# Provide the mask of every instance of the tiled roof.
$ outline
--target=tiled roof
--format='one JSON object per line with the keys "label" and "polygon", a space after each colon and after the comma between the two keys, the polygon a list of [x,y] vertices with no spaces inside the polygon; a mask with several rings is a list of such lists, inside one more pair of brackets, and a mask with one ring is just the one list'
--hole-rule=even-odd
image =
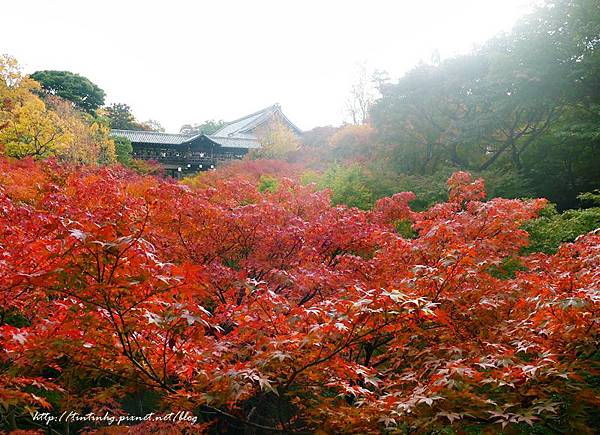
{"label": "tiled roof", "polygon": [[276,114],[278,113],[289,126],[293,130],[300,134],[300,130],[282,114],[280,104],[275,104],[266,108],[228,123],[223,127],[211,135],[217,137],[235,137],[242,138],[246,135],[250,134],[255,138],[252,132],[255,128],[268,121]]}
{"label": "tiled roof", "polygon": [[190,135],[146,131],[126,130],[111,130],[110,135],[114,137],[124,137],[134,143],[147,143],[158,144],[179,145],[195,137]]}
{"label": "tiled roof", "polygon": [[213,136],[224,137],[228,137],[236,135],[248,130],[253,126],[259,125],[260,123],[265,121],[271,117],[273,113],[270,107],[261,111],[229,123],[214,133]]}
{"label": "tiled roof", "polygon": [[[245,148],[250,149],[259,148],[260,144],[256,136],[253,131],[257,127],[270,120],[274,115],[278,114],[289,126],[293,130],[298,133],[302,132],[298,128],[287,119],[283,114],[279,105],[276,104],[269,107],[228,123],[218,131],[206,137],[222,147],[231,148]],[[111,136],[115,137],[120,136],[125,137],[133,143],[142,143],[172,145],[179,145],[190,142],[203,135],[202,134],[192,135],[130,130],[111,130]]]}
{"label": "tiled roof", "polygon": [[250,137],[246,138],[234,137],[220,137],[210,135],[212,136],[207,136],[209,139],[223,147],[230,148],[243,148],[252,149],[259,148],[260,144],[256,138]]}
{"label": "tiled roof", "polygon": [[[142,143],[172,145],[182,145],[195,139],[202,135],[171,134],[156,132],[139,131],[129,130],[111,130],[111,136],[116,137],[125,137],[133,143]],[[243,134],[237,137],[224,137],[206,136],[215,143],[223,147],[230,148],[245,148],[252,149],[260,147],[258,140],[253,135]]]}

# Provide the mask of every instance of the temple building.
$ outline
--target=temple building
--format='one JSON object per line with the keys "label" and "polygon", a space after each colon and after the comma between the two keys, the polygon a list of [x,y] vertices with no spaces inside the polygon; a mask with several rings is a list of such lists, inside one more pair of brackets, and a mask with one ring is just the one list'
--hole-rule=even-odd
{"label": "temple building", "polygon": [[137,159],[156,161],[163,166],[167,174],[177,178],[197,172],[216,168],[219,164],[235,159],[241,159],[252,149],[260,148],[260,134],[263,129],[267,129],[275,122],[281,122],[297,134],[302,133],[282,112],[279,103],[228,123],[211,135],[199,134],[177,134],[131,130],[111,130],[111,137],[125,137],[132,143],[133,151],[132,156]]}

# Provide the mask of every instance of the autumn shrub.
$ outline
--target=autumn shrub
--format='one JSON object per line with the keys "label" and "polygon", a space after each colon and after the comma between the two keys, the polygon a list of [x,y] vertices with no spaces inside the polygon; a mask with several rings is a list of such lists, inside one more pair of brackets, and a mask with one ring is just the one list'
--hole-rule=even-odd
{"label": "autumn shrub", "polygon": [[281,160],[267,159],[258,159],[254,160],[248,159],[246,160],[234,160],[220,165],[218,171],[209,171],[201,172],[194,176],[185,179],[184,184],[194,187],[202,187],[213,186],[224,180],[231,179],[244,179],[254,183],[260,183],[262,177],[280,178],[284,177],[294,179],[298,179],[304,168],[298,164],[292,164]]}
{"label": "autumn shrub", "polygon": [[600,227],[600,207],[595,207],[584,209],[577,209],[567,210],[560,213],[557,211],[555,205],[551,204],[544,209],[539,218],[531,221],[526,224],[525,228],[530,235],[531,243],[526,249],[527,252],[543,252],[551,254],[557,251],[561,244],[568,242],[573,242],[577,237]]}
{"label": "autumn shrub", "polygon": [[373,184],[372,177],[359,165],[354,164],[350,165],[332,165],[322,174],[311,172],[304,173],[303,179],[306,183],[311,182],[315,182],[320,189],[330,189],[332,204],[337,205],[342,204],[351,207],[356,207],[363,210],[367,210],[372,208],[378,198],[372,188]]}
{"label": "autumn shrub", "polygon": [[137,173],[141,175],[151,175],[163,177],[165,176],[165,172],[164,167],[157,162],[158,161],[150,160],[135,159],[131,158],[127,163],[127,167],[131,169]]}
{"label": "autumn shrub", "polygon": [[[486,199],[483,182],[465,173],[454,174],[448,182],[449,200],[420,212],[409,208],[414,195],[406,192],[377,200],[370,211],[332,205],[329,193],[283,176],[275,189],[258,189],[259,179],[227,177],[192,186],[140,175],[121,167],[96,168],[0,159],[0,265],[0,404],[2,429],[36,429],[31,413],[42,409],[57,415],[67,410],[96,413],[189,411],[200,419],[194,427],[170,425],[170,431],[226,433],[383,433],[490,433],[591,432],[597,427],[599,334],[600,235],[592,232],[560,247],[555,254],[520,255],[529,238],[522,225],[537,217],[546,204],[544,200]],[[491,273],[509,258],[517,258],[521,266],[508,277]],[[83,430],[82,424],[55,422],[49,426],[56,432]],[[168,429],[150,421],[131,428],[140,434]],[[31,189],[18,187],[29,167]]]}
{"label": "autumn shrub", "polygon": [[[312,170],[305,171],[301,179],[305,182],[314,182],[320,189],[332,189],[332,204],[342,204],[368,210],[372,208],[377,200],[404,191],[411,191],[415,193],[416,197],[411,204],[415,210],[424,210],[437,203],[446,201],[448,197],[448,189],[446,181],[455,170],[450,167],[440,168],[436,173],[429,175],[402,174],[392,170],[386,165],[375,160],[367,162],[343,164],[334,163],[329,165],[325,170],[319,172]],[[519,198],[528,197],[533,197],[533,193],[526,179],[513,171],[504,172],[484,171],[475,175],[485,178],[489,197]]]}

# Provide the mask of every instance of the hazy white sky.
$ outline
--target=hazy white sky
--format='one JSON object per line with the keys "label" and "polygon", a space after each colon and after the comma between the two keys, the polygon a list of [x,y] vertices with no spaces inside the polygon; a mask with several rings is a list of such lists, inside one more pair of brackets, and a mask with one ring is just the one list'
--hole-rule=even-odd
{"label": "hazy white sky", "polygon": [[14,55],[28,73],[43,69],[69,70],[86,76],[107,92],[107,103],[120,102],[128,103],[139,120],[156,119],[170,131],[177,132],[182,124],[199,122],[210,118],[230,120],[278,102],[290,119],[303,129],[342,123],[344,101],[355,78],[357,62],[366,62],[369,68],[386,70],[394,80],[420,61],[428,61],[437,49],[443,58],[466,51],[500,31],[508,31],[519,17],[530,10],[532,0],[316,0],[226,0],[200,1],[168,0],[112,0],[92,1],[70,0],[5,0],[0,3],[0,52]]}

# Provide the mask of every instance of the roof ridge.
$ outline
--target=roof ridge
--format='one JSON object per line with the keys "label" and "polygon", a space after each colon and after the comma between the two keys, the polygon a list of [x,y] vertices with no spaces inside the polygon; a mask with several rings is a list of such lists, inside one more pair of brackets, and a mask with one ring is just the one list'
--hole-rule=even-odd
{"label": "roof ridge", "polygon": [[227,137],[211,135],[204,135],[209,138],[213,138],[233,140],[246,141],[250,140],[253,141],[257,141],[259,140],[253,137],[234,137],[236,136]]}
{"label": "roof ridge", "polygon": [[280,109],[280,103],[276,103],[267,107],[252,113],[226,123],[221,129],[228,125],[230,125],[251,117],[258,115],[269,110],[276,109]]}
{"label": "roof ridge", "polygon": [[136,133],[153,134],[169,135],[174,136],[178,136],[187,137],[191,136],[189,134],[181,133],[171,133],[155,131],[140,130],[118,129],[111,129],[111,132],[132,132]]}

